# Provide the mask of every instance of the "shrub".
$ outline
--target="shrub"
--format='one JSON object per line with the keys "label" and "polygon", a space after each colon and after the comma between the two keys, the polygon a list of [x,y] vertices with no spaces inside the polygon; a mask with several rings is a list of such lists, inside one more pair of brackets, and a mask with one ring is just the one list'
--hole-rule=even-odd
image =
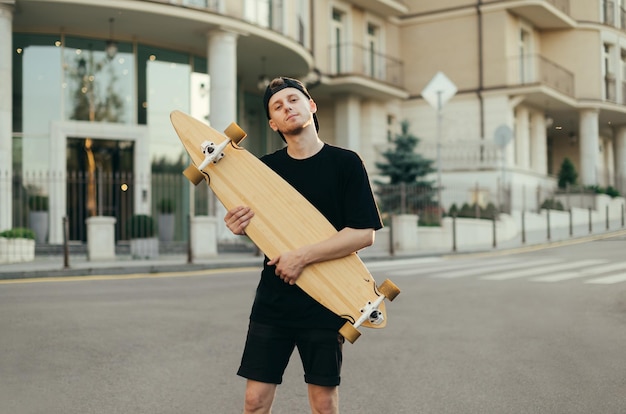
{"label": "shrub", "polygon": [[28,201],[28,205],[31,211],[48,211],[48,196],[44,195],[36,194],[29,196]]}
{"label": "shrub", "polygon": [[560,169],[558,173],[558,188],[563,189],[567,188],[568,186],[575,185],[577,181],[578,175],[576,171],[575,166],[569,158],[565,158],[562,163]]}
{"label": "shrub", "polygon": [[552,198],[553,199],[548,199],[544,200],[540,207],[542,209],[546,209],[563,211],[565,210],[563,204],[559,201]]}
{"label": "shrub", "polygon": [[174,200],[173,200],[169,198],[164,198],[159,201],[157,205],[157,209],[160,213],[165,214],[170,214],[174,212],[176,206]]}
{"label": "shrub", "polygon": [[155,236],[156,232],[156,227],[155,220],[151,216],[142,214],[132,216],[127,222],[126,225],[126,229],[130,239],[146,238],[150,238]]}
{"label": "shrub", "polygon": [[606,194],[613,198],[618,197],[620,196],[620,192],[618,190],[611,186],[608,186],[605,191]]}
{"label": "shrub", "polygon": [[20,238],[30,239],[35,240],[35,234],[33,230],[26,228],[15,228],[1,232],[0,233],[0,237],[11,239]]}

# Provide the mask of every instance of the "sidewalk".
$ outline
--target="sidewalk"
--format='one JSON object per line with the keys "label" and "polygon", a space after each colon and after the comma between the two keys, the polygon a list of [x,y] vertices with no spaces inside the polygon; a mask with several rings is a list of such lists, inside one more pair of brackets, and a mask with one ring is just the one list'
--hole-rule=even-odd
{"label": "sidewalk", "polygon": [[[108,275],[124,275],[154,273],[169,273],[245,267],[261,268],[264,258],[253,253],[221,253],[213,258],[198,260],[188,264],[187,254],[160,255],[156,260],[134,259],[129,256],[118,255],[115,260],[94,262],[89,260],[83,255],[69,256],[69,267],[64,268],[64,259],[62,255],[53,255],[37,256],[34,261],[0,265],[0,280],[36,278]],[[568,229],[554,229],[548,241],[546,231],[533,231],[527,233],[525,243],[521,239],[521,235],[506,241],[497,241],[495,248],[491,245],[464,247],[459,245],[454,253],[451,248],[443,250],[431,251],[418,250],[413,253],[394,256],[387,253],[380,254],[381,249],[363,252],[360,256],[364,262],[430,257],[461,255],[480,253],[513,253],[531,249],[535,250],[568,244],[615,237],[626,237],[626,228],[614,228],[608,231],[598,231],[591,234],[583,227],[574,229],[573,236],[569,235]]]}

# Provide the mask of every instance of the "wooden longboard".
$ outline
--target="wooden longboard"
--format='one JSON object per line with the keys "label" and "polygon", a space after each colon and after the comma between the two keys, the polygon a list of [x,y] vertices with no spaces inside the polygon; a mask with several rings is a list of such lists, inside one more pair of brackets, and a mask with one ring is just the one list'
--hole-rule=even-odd
{"label": "wooden longboard", "polygon": [[[240,141],[227,129],[228,137],[196,119],[179,111],[175,111],[170,114],[171,121],[181,141],[194,163],[184,173],[196,185],[203,177],[227,210],[243,205],[251,208],[256,213],[246,229],[246,233],[265,255],[271,259],[284,252],[325,240],[337,232],[327,219],[307,200],[288,183],[256,157],[235,143]],[[378,288],[374,279],[355,252],[343,258],[314,264],[307,266],[296,282],[299,287],[328,309],[347,320],[354,329],[359,325],[381,329],[386,323],[386,312],[383,300],[386,296],[391,300],[400,292],[389,280]],[[204,141],[226,145],[221,152],[224,157],[203,167],[206,157],[201,148]],[[369,312],[368,303],[379,302],[377,308],[384,320],[377,325],[367,320],[357,323],[364,311]],[[360,333],[346,326],[340,331],[350,342],[354,342]],[[202,167],[202,177],[191,178],[198,171],[198,167]]]}

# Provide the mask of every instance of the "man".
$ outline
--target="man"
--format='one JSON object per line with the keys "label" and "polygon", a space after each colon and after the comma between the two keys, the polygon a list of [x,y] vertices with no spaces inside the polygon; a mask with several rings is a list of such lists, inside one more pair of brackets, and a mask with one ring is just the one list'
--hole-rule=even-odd
{"label": "man", "polygon": [[[364,166],[358,155],[351,151],[325,144],[318,136],[317,107],[304,85],[298,80],[282,77],[273,80],[267,88],[264,97],[264,104],[270,127],[281,135],[287,146],[260,159],[285,179],[316,207],[333,225],[338,231],[335,235],[319,243],[284,252],[271,260],[266,258],[252,309],[247,340],[238,374],[247,378],[244,413],[270,413],[275,393],[294,348],[297,347],[303,364],[312,413],[338,413],[338,389],[341,367],[343,338],[336,332],[345,321],[325,308],[294,285],[304,268],[309,264],[343,257],[373,244],[375,231],[382,225]],[[227,226],[234,234],[245,234],[245,229],[255,215],[246,205],[229,210],[224,219]]]}

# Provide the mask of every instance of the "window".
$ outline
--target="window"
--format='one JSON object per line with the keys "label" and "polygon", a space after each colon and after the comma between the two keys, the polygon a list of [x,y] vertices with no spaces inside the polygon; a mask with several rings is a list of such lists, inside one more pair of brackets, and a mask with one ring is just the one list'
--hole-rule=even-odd
{"label": "window", "polygon": [[382,67],[382,63],[379,63],[379,33],[380,31],[378,27],[370,23],[367,24],[366,44],[365,59],[366,75],[367,75],[373,78],[381,78]]}
{"label": "window", "polygon": [[347,69],[347,64],[345,56],[347,46],[344,39],[346,30],[345,25],[345,13],[337,9],[333,9],[332,12],[331,28],[332,32],[331,37],[331,73],[337,74],[344,73]]}
{"label": "window", "polygon": [[529,83],[534,81],[533,66],[533,61],[531,37],[531,33],[525,29],[520,29],[519,48],[519,69],[520,83],[523,84]]}

